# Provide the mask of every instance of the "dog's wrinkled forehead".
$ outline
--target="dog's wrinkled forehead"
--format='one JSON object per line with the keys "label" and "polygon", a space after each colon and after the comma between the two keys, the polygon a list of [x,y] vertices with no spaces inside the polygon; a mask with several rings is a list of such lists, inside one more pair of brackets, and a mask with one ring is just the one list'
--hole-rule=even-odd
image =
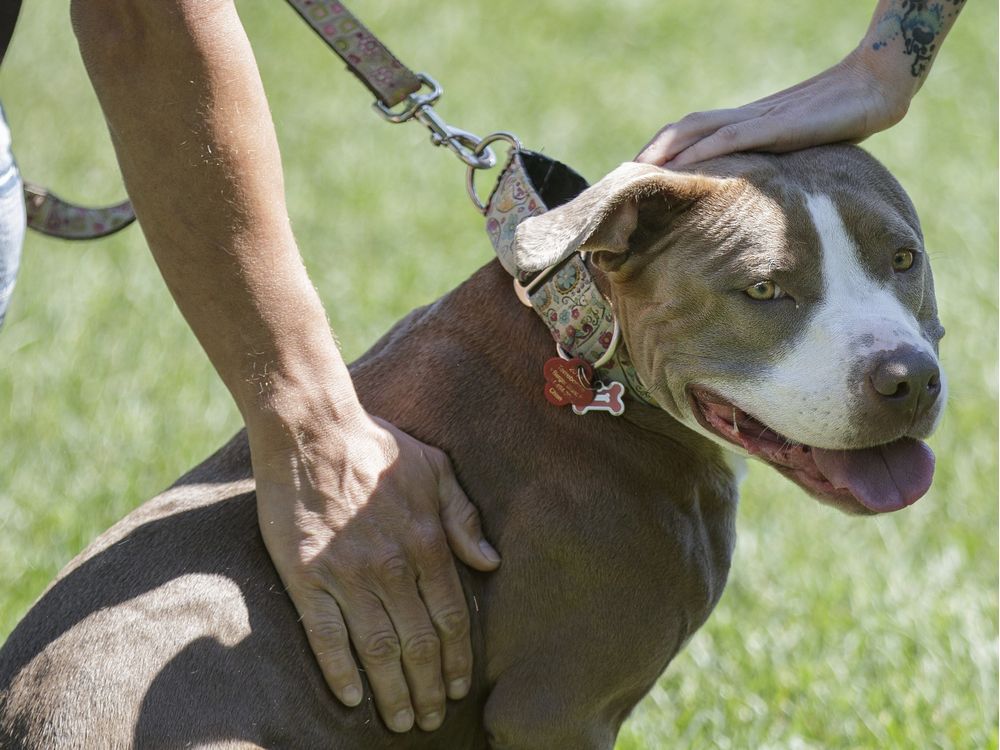
{"label": "dog's wrinkled forehead", "polygon": [[782,245],[794,250],[817,242],[807,203],[808,195],[826,195],[834,202],[850,235],[860,238],[880,233],[907,245],[921,242],[919,223],[910,200],[890,173],[863,150],[852,146],[829,146],[791,154],[738,154],[714,159],[683,170],[665,170],[645,164],[625,163],[568,203],[518,226],[515,246],[519,270],[533,272],[556,263],[576,250],[622,252],[651,249],[657,245],[655,233],[685,229],[701,243],[720,249],[740,243],[750,257],[754,246],[768,246],[771,258]]}
{"label": "dog's wrinkled forehead", "polygon": [[[825,276],[852,267],[874,280],[887,283],[890,275],[885,256],[900,248],[923,249],[923,240],[918,217],[906,193],[892,175],[867,153],[855,147],[828,147],[779,157],[751,154],[724,158],[697,166],[699,173],[720,180],[716,190],[691,208],[684,226],[687,234],[719,264],[745,269],[745,278],[765,278],[785,272],[803,286],[803,302],[831,281]],[[825,263],[837,254],[847,265]]]}
{"label": "dog's wrinkled forehead", "polygon": [[[827,196],[835,206],[851,236],[859,239],[887,233],[909,242],[922,242],[919,220],[911,201],[896,179],[876,160],[861,149],[853,146],[828,146],[777,156],[762,154],[738,154],[708,161],[690,168],[704,177],[718,179],[720,188],[729,185],[704,202],[701,208],[711,213],[724,214],[751,234],[764,230],[769,234],[815,224],[808,203],[808,196]],[[781,226],[768,227],[776,221]]]}

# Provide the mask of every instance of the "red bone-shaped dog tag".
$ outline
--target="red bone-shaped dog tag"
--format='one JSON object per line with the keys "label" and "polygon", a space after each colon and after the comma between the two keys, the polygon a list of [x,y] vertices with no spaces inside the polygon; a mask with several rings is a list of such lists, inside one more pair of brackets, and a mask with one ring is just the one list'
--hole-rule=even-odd
{"label": "red bone-shaped dog tag", "polygon": [[565,360],[557,357],[548,360],[544,365],[545,385],[544,393],[547,400],[554,405],[563,406],[571,404],[575,407],[583,408],[593,401],[594,391],[591,385],[592,367],[583,360],[576,358]]}

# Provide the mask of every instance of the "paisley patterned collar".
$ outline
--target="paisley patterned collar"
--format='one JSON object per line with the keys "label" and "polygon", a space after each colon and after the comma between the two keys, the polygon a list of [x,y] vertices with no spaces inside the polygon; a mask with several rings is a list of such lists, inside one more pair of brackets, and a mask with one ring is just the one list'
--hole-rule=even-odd
{"label": "paisley patterned collar", "polygon": [[519,222],[567,201],[586,187],[586,182],[566,166],[531,151],[514,149],[486,206],[487,230],[501,264],[514,278],[514,285],[522,302],[532,307],[548,327],[556,344],[557,353],[565,359],[578,358],[595,367],[593,382],[595,386],[621,383],[629,395],[647,404],[657,404],[638,376],[620,336],[612,305],[599,290],[583,256],[575,252],[539,274],[526,274],[518,268],[514,259],[514,235]]}

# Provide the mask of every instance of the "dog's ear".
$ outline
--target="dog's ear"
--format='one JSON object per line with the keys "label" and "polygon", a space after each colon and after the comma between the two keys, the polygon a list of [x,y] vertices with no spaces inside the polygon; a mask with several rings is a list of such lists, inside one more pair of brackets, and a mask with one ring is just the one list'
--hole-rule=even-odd
{"label": "dog's ear", "polygon": [[652,165],[629,162],[622,165],[569,202],[545,213],[525,220],[517,227],[514,246],[517,266],[521,271],[536,272],[553,265],[578,250],[623,258],[628,253],[641,252],[657,239],[676,216],[695,201],[716,190],[723,180],[698,174],[669,171]]}

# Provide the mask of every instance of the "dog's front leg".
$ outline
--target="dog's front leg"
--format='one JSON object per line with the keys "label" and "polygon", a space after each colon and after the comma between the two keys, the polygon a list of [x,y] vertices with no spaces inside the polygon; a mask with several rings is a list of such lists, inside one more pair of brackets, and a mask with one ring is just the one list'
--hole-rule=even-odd
{"label": "dog's front leg", "polygon": [[[607,674],[606,661],[597,657],[599,649],[585,632],[562,633],[549,642],[538,644],[526,658],[504,671],[495,684],[484,709],[484,721],[490,750],[551,750],[555,748],[579,750],[611,750],[623,721],[649,688],[665,665],[652,663],[654,658],[635,670],[623,688],[621,675]],[[575,654],[566,648],[567,642],[575,643],[582,647]],[[620,688],[610,695],[608,687],[613,685]]]}
{"label": "dog's front leg", "polygon": [[[496,686],[485,708],[484,718],[490,750],[551,750],[555,748],[570,748],[584,750],[612,750],[620,723],[601,715],[600,707],[577,702],[578,696],[567,695],[564,690],[551,691],[537,683],[538,674],[533,672],[516,679],[504,680]],[[533,679],[536,684],[530,689],[524,689]]]}

